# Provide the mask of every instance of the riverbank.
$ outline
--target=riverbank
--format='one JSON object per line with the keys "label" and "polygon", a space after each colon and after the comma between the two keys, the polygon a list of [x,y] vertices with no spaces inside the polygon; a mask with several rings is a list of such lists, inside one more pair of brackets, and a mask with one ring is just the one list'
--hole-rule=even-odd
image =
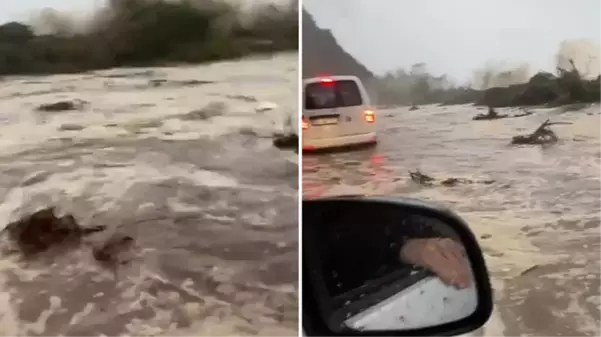
{"label": "riverbank", "polygon": [[496,107],[541,106],[554,107],[571,104],[599,102],[601,98],[600,85],[600,77],[593,79],[583,79],[575,68],[571,71],[559,70],[559,75],[540,72],[535,75],[526,83],[512,85],[505,87],[498,87],[482,90],[466,89],[462,92],[454,92],[453,96],[440,102],[446,105],[464,104],[473,103],[477,105]]}
{"label": "riverbank", "polygon": [[34,28],[23,23],[11,22],[0,26],[0,75],[70,73],[101,69],[138,66],[154,66],[203,63],[238,58],[254,54],[268,54],[281,51],[296,50],[298,46],[298,9],[294,1],[284,7],[271,4],[258,5],[246,11],[220,1],[199,1],[171,2],[135,0],[111,1],[107,7],[96,13],[95,18],[80,30],[61,28],[61,22],[57,22],[53,34],[41,35],[35,33]]}

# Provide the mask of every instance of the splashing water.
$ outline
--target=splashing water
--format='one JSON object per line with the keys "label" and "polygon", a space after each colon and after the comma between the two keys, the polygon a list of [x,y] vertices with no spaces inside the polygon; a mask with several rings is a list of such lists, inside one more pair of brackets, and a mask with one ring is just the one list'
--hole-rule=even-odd
{"label": "splashing water", "polygon": [[[135,257],[131,263],[109,271],[92,259],[93,240],[65,253],[48,253],[44,258],[25,263],[10,255],[0,257],[0,335],[255,335],[297,335],[297,154],[279,151],[271,145],[271,134],[296,124],[297,54],[282,54],[269,59],[247,60],[178,68],[118,69],[83,74],[40,77],[13,77],[0,82],[0,173],[0,226],[46,205],[55,205],[61,213],[72,213],[83,226],[102,224],[135,238]],[[42,104],[75,99],[87,102],[79,109],[61,112],[35,111]]]}
{"label": "splashing water", "polygon": [[[480,238],[495,289],[495,314],[480,333],[487,335],[599,335],[600,317],[599,223],[600,201],[600,106],[594,105],[581,110],[555,109],[535,109],[536,113],[528,117],[481,122],[470,119],[480,111],[471,106],[426,106],[414,111],[403,108],[379,111],[379,144],[373,149],[303,157],[303,195],[307,198],[341,194],[364,194],[405,195],[443,203],[457,211]],[[573,124],[552,127],[562,140],[552,147],[528,146],[509,146],[512,136],[530,133],[548,118]],[[496,181],[492,184],[460,184],[454,187],[422,187],[411,182],[408,171],[417,169],[440,180],[452,177]]]}

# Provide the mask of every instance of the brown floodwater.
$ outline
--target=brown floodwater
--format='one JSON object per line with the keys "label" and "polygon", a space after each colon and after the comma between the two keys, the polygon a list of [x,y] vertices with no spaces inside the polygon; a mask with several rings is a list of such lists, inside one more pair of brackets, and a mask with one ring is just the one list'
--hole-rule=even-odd
{"label": "brown floodwater", "polygon": [[[535,114],[526,117],[486,121],[471,121],[473,116],[484,111],[472,106],[424,106],[414,112],[404,108],[378,110],[379,143],[373,148],[317,155],[304,155],[303,160],[303,194],[305,198],[344,194],[403,195],[431,200],[449,206],[465,219],[480,238],[495,290],[495,310],[491,319],[477,334],[489,335],[570,336],[579,335],[598,336],[600,332],[600,169],[600,105],[594,105],[581,108],[534,109]],[[530,133],[548,118],[555,122],[568,122],[572,124],[551,126],[562,141],[552,146],[510,146],[511,136]],[[476,180],[495,180],[492,184],[468,184],[451,187],[417,185],[410,180],[408,171],[417,169],[440,180],[452,177]],[[519,114],[517,109],[501,109],[502,113]]]}
{"label": "brown floodwater", "polygon": [[[277,150],[271,143],[271,133],[283,130],[296,117],[297,54],[284,54],[269,58],[172,68],[126,69],[57,76],[4,78],[0,85],[0,227],[22,215],[46,206],[55,205],[60,213],[72,213],[82,226],[108,225],[108,233],[98,233],[78,247],[25,262],[16,255],[0,255],[0,335],[22,336],[45,335],[297,335],[298,166],[296,153]],[[110,269],[92,258],[92,247],[116,230],[134,237],[133,261]],[[77,111],[43,112],[34,109],[41,104],[77,99],[88,102]],[[189,113],[210,106],[206,113]]]}

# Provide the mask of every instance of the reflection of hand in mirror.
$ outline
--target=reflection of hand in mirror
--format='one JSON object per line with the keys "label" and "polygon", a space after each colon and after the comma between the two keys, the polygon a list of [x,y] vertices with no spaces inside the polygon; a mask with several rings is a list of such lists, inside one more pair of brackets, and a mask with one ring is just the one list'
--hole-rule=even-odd
{"label": "reflection of hand in mirror", "polygon": [[402,261],[408,263],[428,269],[438,276],[446,284],[462,289],[469,287],[471,284],[471,270],[468,261],[465,256],[463,246],[455,240],[448,238],[417,238],[413,239],[409,239],[401,248],[400,256]]}
{"label": "reflection of hand in mirror", "polygon": [[363,294],[383,290],[393,280],[399,280],[394,285],[408,287],[420,277],[411,278],[416,268],[423,268],[432,272],[445,283],[460,288],[470,287],[472,277],[471,266],[461,258],[463,245],[459,240],[454,229],[442,220],[424,215],[408,212],[389,203],[371,203],[344,201],[329,201],[322,204],[316,203],[303,210],[303,237],[306,242],[314,242],[316,254],[326,289],[331,296]]}
{"label": "reflection of hand in mirror", "polygon": [[365,331],[396,331],[432,327],[466,318],[476,311],[479,297],[470,260],[464,246],[470,242],[470,238],[464,238],[456,221],[441,214],[441,216],[431,216],[423,209],[399,206],[396,202],[357,200],[351,198],[339,200],[328,200],[307,202],[303,204],[303,249],[315,286],[315,297],[321,306],[323,319],[332,331],[344,327]]}

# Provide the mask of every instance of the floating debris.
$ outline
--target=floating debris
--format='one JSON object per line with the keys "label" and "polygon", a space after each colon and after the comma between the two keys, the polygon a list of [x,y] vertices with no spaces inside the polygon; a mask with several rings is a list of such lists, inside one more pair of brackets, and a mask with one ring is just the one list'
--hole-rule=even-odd
{"label": "floating debris", "polygon": [[[33,213],[7,225],[2,231],[15,245],[18,251],[26,258],[32,258],[53,248],[63,249],[76,247],[81,243],[84,236],[106,230],[105,226],[81,227],[72,215],[67,215],[60,217],[56,216],[54,207],[48,207]],[[99,241],[93,249],[93,257],[105,267],[115,267],[125,264],[131,260],[132,256],[122,253],[129,253],[134,242],[131,236],[115,233],[107,239]]]}
{"label": "floating debris", "polygon": [[40,111],[51,112],[69,111],[82,109],[87,103],[86,101],[75,99],[77,100],[65,101],[60,101],[52,103],[39,105],[36,110]]}
{"label": "floating debris", "polygon": [[501,115],[497,113],[495,109],[491,107],[490,106],[487,114],[479,114],[472,118],[472,120],[489,120],[500,119],[509,117],[509,115],[505,114]]}
{"label": "floating debris", "polygon": [[77,243],[83,236],[104,230],[105,226],[97,226],[89,228],[84,228],[80,226],[72,215],[67,215],[60,217],[56,217],[54,207],[49,207],[26,216],[14,222],[8,224],[1,232],[8,234],[8,238],[15,242],[21,253],[26,257],[43,252],[54,246],[62,245],[70,243]]}
{"label": "floating debris", "polygon": [[512,138],[511,144],[518,145],[544,145],[553,144],[559,141],[559,139],[555,133],[549,128],[551,125],[564,124],[573,124],[566,122],[552,122],[548,119],[538,127],[533,133],[526,135],[519,135]]}
{"label": "floating debris", "polygon": [[85,129],[85,127],[81,125],[72,123],[64,123],[66,124],[62,124],[58,129],[60,131],[79,131]]}
{"label": "floating debris", "polygon": [[492,120],[510,118],[516,118],[523,117],[531,115],[535,113],[535,111],[530,110],[522,109],[523,113],[515,114],[516,115],[502,114],[498,114],[493,108],[489,108],[489,110],[487,114],[477,114],[474,118],[473,116],[472,120]]}
{"label": "floating debris", "polygon": [[510,116],[506,114],[493,116],[489,116],[488,114],[478,114],[471,119],[474,120],[491,120],[502,119],[510,117]]}
{"label": "floating debris", "polygon": [[155,88],[158,87],[165,87],[167,84],[171,87],[183,87],[196,86],[210,84],[214,83],[213,81],[191,80],[184,80],[176,81],[178,80],[158,79],[152,79],[148,81],[148,85]]}
{"label": "floating debris", "polygon": [[536,112],[531,110],[527,110],[523,109],[524,112],[520,114],[517,114],[510,117],[515,118],[523,117],[531,115],[535,113]]}
{"label": "floating debris", "polygon": [[128,250],[133,244],[134,240],[131,236],[122,234],[116,234],[112,236],[102,244],[94,248],[93,255],[96,260],[105,264],[123,264],[128,262],[128,259],[124,259],[120,252]]}
{"label": "floating debris", "polygon": [[423,174],[418,170],[417,170],[413,172],[409,171],[410,176],[413,181],[421,185],[432,185],[432,182],[436,180],[435,179],[427,175]]}
{"label": "floating debris", "polygon": [[273,141],[273,145],[278,148],[281,149],[293,149],[298,152],[299,144],[299,140],[298,135],[294,133],[289,133],[291,134],[278,134],[274,135]]}
{"label": "floating debris", "polygon": [[[468,179],[460,178],[456,178],[452,177],[441,181],[439,185],[450,187],[455,186],[459,184],[491,184],[495,182],[495,180],[483,180],[477,181]],[[432,177],[422,173],[418,170],[414,171],[409,171],[410,176],[411,180],[421,185],[428,186],[433,186],[436,179]]]}

